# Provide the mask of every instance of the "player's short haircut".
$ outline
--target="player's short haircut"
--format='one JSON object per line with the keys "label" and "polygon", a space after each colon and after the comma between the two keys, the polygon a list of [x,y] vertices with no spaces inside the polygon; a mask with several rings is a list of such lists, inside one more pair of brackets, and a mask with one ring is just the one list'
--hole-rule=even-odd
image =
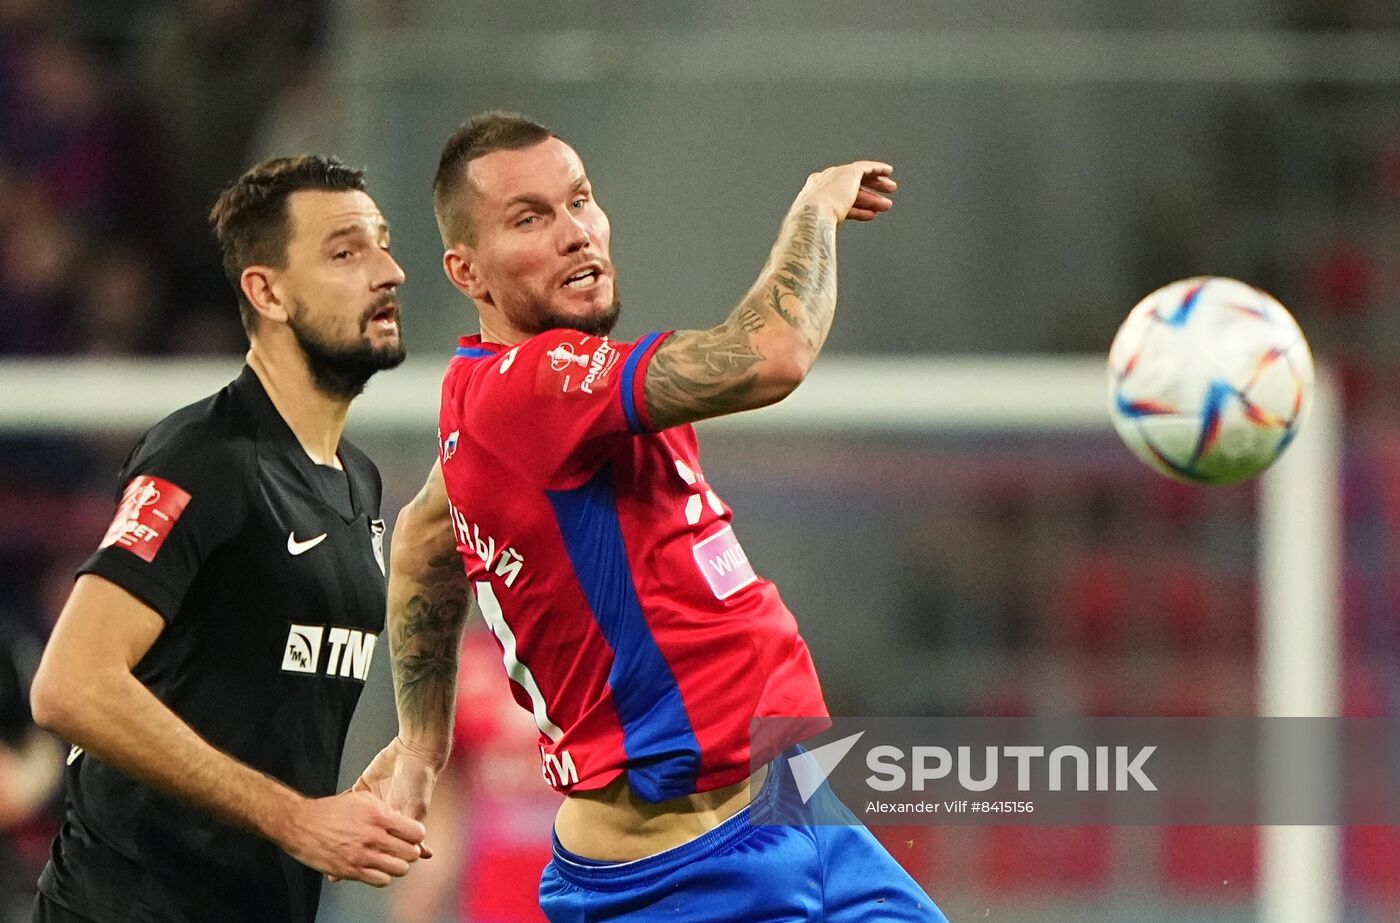
{"label": "player's short haircut", "polygon": [[210,212],[209,219],[220,246],[224,271],[238,296],[240,313],[245,332],[252,333],[257,314],[241,289],[241,275],[248,266],[261,265],[284,268],[292,230],[287,202],[292,193],[307,190],[330,191],[365,191],[364,172],[350,167],[333,157],[302,155],[264,161],[254,166],[225,188]]}
{"label": "player's short haircut", "polygon": [[469,213],[473,191],[467,172],[471,161],[492,152],[528,148],[558,134],[518,113],[493,110],[475,116],[458,128],[445,144],[433,183],[433,203],[436,220],[445,246],[449,247],[458,242],[475,243],[475,232]]}

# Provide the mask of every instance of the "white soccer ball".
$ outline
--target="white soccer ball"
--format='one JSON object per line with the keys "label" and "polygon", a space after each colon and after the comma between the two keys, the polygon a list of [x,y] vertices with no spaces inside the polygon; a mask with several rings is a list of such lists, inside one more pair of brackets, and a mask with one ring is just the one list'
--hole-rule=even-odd
{"label": "white soccer ball", "polygon": [[1267,293],[1231,278],[1199,277],[1173,282],[1151,293],[1131,311],[1112,342],[1108,362],[1111,417],[1121,438],[1139,458],[1163,474],[1189,483],[1217,485],[1238,483],[1266,469],[1293,440],[1310,407],[1314,373],[1310,350],[1298,325],[1286,309]]}

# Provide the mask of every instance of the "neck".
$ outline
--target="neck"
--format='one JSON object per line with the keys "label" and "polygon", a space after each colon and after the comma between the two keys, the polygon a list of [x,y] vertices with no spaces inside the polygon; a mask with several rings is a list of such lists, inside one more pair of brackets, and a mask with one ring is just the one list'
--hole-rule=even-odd
{"label": "neck", "polygon": [[483,342],[511,346],[528,339],[528,335],[516,329],[503,317],[494,312],[480,311],[480,334]]}
{"label": "neck", "polygon": [[334,398],[323,393],[316,387],[303,355],[263,349],[255,341],[247,355],[247,362],[259,379],[278,412],[286,422],[307,455],[318,464],[340,468],[337,453],[351,399]]}

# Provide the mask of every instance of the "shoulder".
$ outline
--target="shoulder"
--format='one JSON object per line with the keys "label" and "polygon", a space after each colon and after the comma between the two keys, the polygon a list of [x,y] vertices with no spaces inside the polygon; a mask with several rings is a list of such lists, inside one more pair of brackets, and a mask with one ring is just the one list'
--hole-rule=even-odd
{"label": "shoulder", "polygon": [[632,342],[565,329],[544,332],[489,357],[461,360],[457,375],[469,377],[475,386],[545,396],[578,392],[593,393],[622,375],[631,359],[649,351],[660,335],[652,334]]}
{"label": "shoulder", "polygon": [[174,412],[159,422],[146,432],[133,450],[126,467],[127,475],[170,473],[205,481],[236,479],[239,484],[254,466],[257,431],[256,422],[227,388],[211,396]]}

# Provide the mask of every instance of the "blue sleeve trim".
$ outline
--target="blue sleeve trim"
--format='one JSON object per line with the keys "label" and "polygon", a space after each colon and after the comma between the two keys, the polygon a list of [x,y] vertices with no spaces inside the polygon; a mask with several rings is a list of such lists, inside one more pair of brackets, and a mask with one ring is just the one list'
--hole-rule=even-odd
{"label": "blue sleeve trim", "polygon": [[492,351],[487,349],[470,347],[457,347],[454,353],[455,357],[464,358],[486,358],[496,354]]}
{"label": "blue sleeve trim", "polygon": [[632,431],[639,434],[645,432],[641,424],[636,405],[634,383],[636,371],[642,359],[648,352],[657,339],[663,334],[660,330],[646,335],[637,342],[624,364],[620,386],[622,405],[628,424]]}

